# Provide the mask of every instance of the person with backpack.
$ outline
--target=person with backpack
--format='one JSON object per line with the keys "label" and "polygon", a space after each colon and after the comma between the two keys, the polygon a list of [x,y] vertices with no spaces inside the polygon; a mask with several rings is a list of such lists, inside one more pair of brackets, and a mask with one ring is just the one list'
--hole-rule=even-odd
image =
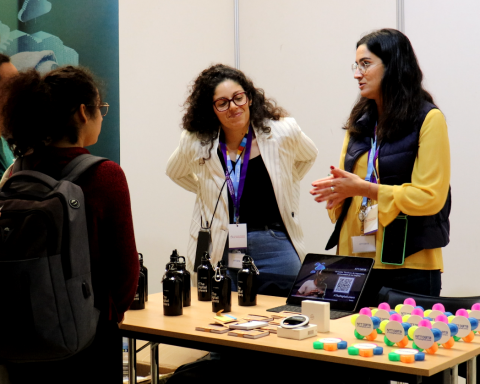
{"label": "person with backpack", "polygon": [[[28,256],[36,246],[41,254],[37,260],[48,260],[49,272],[55,268],[55,263],[61,260],[65,281],[55,281],[53,285],[65,286],[75,315],[75,309],[91,300],[97,315],[75,323],[75,330],[80,336],[88,324],[97,324],[91,339],[80,345],[82,335],[69,343],[80,346],[70,356],[55,359],[55,349],[36,352],[41,338],[36,336],[29,342],[22,343],[20,351],[10,355],[0,347],[1,358],[6,359],[11,384],[36,382],[65,383],[121,382],[122,378],[122,343],[118,325],[134,298],[139,278],[139,262],[135,242],[128,185],[123,171],[115,162],[90,156],[87,147],[96,143],[101,130],[102,121],[108,110],[108,104],[103,102],[94,78],[84,69],[69,66],[56,69],[42,76],[34,70],[22,73],[8,82],[3,93],[3,121],[2,132],[17,159],[7,171],[0,190],[0,273],[8,267],[2,258],[17,257],[18,252],[9,252],[9,244],[22,235],[25,239],[21,248],[27,249],[25,265],[37,259]],[[50,256],[50,223],[43,228],[40,214],[27,216],[35,225],[30,233],[26,233],[29,223],[23,219],[22,226],[14,227],[22,218],[14,212],[15,204],[28,204],[28,199],[22,200],[24,194],[34,187],[34,179],[44,180],[45,185],[61,180],[47,197],[31,202],[39,207],[48,205],[55,198],[65,203],[57,205],[71,216],[55,234],[69,230],[67,225],[73,225],[76,212],[85,209],[86,229],[73,231],[68,238],[62,233],[61,256]],[[19,321],[29,325],[28,317],[34,320],[34,328],[46,327],[70,309],[60,306],[58,315],[40,318],[41,309],[60,297],[60,292],[53,298],[36,295],[31,286],[47,272],[43,270],[25,271],[30,277],[21,283],[12,282],[18,291],[7,293],[16,300],[5,298],[13,307],[24,308],[20,300],[31,299],[31,307]],[[80,266],[76,256],[66,261],[65,244],[69,244],[73,254],[85,246],[89,252],[88,260]],[[29,244],[29,240],[40,231],[45,231],[46,250],[37,244]],[[79,191],[63,200],[59,197],[67,184],[73,192],[78,185],[84,195],[79,197]],[[71,165],[85,161],[92,163],[79,175],[78,168]],[[66,340],[72,335],[65,331],[68,321],[60,322],[62,337]],[[87,270],[84,276],[72,277],[74,267]],[[0,319],[0,340],[8,339],[7,330],[2,328]],[[53,344],[53,337],[45,332],[42,337]],[[20,331],[14,336],[21,340],[24,332]],[[51,217],[61,216],[52,208]],[[60,329],[50,329],[52,335]],[[11,316],[10,308],[3,307]],[[0,281],[1,288],[9,290]],[[74,248],[68,241],[77,244]],[[25,328],[25,333],[34,332]]]}
{"label": "person with backpack", "polygon": [[[10,58],[6,55],[0,53],[0,90],[4,83],[10,78],[17,75],[18,72],[14,65],[11,63]],[[2,175],[8,167],[12,164],[14,159],[12,153],[8,147],[7,142],[0,136],[0,175]]]}

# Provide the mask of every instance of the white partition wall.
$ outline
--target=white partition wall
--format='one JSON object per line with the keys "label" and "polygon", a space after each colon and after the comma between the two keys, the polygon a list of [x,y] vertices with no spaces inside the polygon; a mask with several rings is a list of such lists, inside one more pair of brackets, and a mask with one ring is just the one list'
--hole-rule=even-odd
{"label": "white partition wall", "polygon": [[[181,105],[186,98],[188,85],[202,69],[213,63],[235,64],[234,45],[234,0],[120,0],[120,86],[121,108],[121,164],[126,173],[131,193],[136,237],[138,250],[143,253],[151,275],[150,292],[161,291],[160,280],[172,249],[177,248],[182,255],[186,252],[190,219],[194,200],[193,194],[184,191],[165,176],[166,161],[178,144],[182,112]],[[307,135],[313,139],[320,151],[315,165],[302,182],[301,217],[308,252],[322,252],[333,228],[322,205],[315,203],[308,193],[311,181],[327,175],[329,165],[337,165],[344,133],[341,129],[358,94],[357,86],[350,69],[354,60],[356,41],[367,32],[384,27],[395,28],[397,21],[397,0],[331,1],[305,0],[239,0],[239,16],[240,68],[294,117]],[[470,117],[476,106],[480,105],[478,65],[480,57],[480,28],[476,19],[480,12],[480,3],[475,0],[460,0],[454,4],[448,0],[404,0],[404,22],[406,35],[410,37],[425,75],[425,83],[446,115],[449,128],[452,152],[452,182],[453,198],[451,243],[445,250],[444,295],[469,295],[480,294],[473,283],[479,263],[475,258],[477,222],[480,202],[475,197],[478,184],[474,165],[479,156],[475,146],[480,136],[480,124]]]}
{"label": "white partition wall", "polygon": [[480,286],[478,282],[480,263],[480,219],[480,201],[479,197],[480,181],[477,163],[480,159],[480,152],[478,145],[480,138],[480,121],[475,117],[480,105],[480,28],[479,24],[480,2],[473,0],[464,0],[453,3],[447,0],[405,0],[405,31],[411,40],[417,54],[425,79],[425,85],[446,117],[448,126],[451,150],[452,168],[451,184],[452,188],[451,234],[450,243],[444,250],[445,271],[443,275],[443,284],[442,295],[461,296],[480,295]]}
{"label": "white partition wall", "polygon": [[220,62],[232,65],[234,61],[233,32],[233,2],[213,0],[189,0],[169,1],[147,0],[137,1],[121,0],[119,5],[120,23],[120,94],[121,114],[121,164],[127,176],[131,195],[137,249],[144,254],[146,264],[149,269],[150,292],[159,292],[162,288],[160,282],[168,257],[176,247],[181,255],[186,254],[189,227],[194,201],[194,195],[177,186],[165,174],[167,160],[178,144],[181,131],[180,127],[182,105],[186,98],[188,86],[204,68],[213,63]]}

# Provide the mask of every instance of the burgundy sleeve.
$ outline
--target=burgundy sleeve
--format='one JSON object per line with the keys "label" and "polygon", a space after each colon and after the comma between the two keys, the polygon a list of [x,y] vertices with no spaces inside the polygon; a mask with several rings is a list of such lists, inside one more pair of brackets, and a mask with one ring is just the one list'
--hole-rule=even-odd
{"label": "burgundy sleeve", "polygon": [[87,215],[92,263],[92,276],[97,305],[102,310],[106,311],[108,305],[108,319],[116,321],[120,321],[133,300],[137,289],[139,274],[139,261],[135,241],[129,191],[125,175],[120,166],[112,161],[106,161],[86,172],[85,177],[89,179],[82,187],[84,191]]}

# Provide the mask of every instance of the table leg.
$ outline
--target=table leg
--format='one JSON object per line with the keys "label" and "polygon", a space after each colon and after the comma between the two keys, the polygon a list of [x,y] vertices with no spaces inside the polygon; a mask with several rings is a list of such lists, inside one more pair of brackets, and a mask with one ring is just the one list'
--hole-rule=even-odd
{"label": "table leg", "polygon": [[158,343],[152,343],[151,346],[151,384],[158,384],[159,370],[158,362],[159,360]]}
{"label": "table leg", "polygon": [[129,337],[128,351],[128,355],[129,359],[128,363],[129,377],[129,384],[136,384],[137,382],[136,365],[136,339],[130,338]]}
{"label": "table leg", "polygon": [[458,382],[458,365],[455,365],[455,366],[451,368],[451,384],[457,384]]}
{"label": "table leg", "polygon": [[476,384],[477,382],[477,358],[476,356],[471,359],[467,361],[466,378],[466,383],[469,384]]}

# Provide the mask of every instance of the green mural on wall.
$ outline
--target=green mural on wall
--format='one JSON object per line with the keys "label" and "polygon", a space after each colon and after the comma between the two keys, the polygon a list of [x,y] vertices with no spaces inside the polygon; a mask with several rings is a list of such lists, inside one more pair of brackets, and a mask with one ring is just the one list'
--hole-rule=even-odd
{"label": "green mural on wall", "polygon": [[118,28],[118,0],[0,0],[0,52],[10,56],[13,64],[20,70],[33,67],[43,73],[62,65],[79,65],[89,68],[103,83],[104,100],[110,104],[108,115],[104,119],[98,143],[88,148],[93,154],[107,157],[115,162],[120,163],[119,106],[119,51]]}

